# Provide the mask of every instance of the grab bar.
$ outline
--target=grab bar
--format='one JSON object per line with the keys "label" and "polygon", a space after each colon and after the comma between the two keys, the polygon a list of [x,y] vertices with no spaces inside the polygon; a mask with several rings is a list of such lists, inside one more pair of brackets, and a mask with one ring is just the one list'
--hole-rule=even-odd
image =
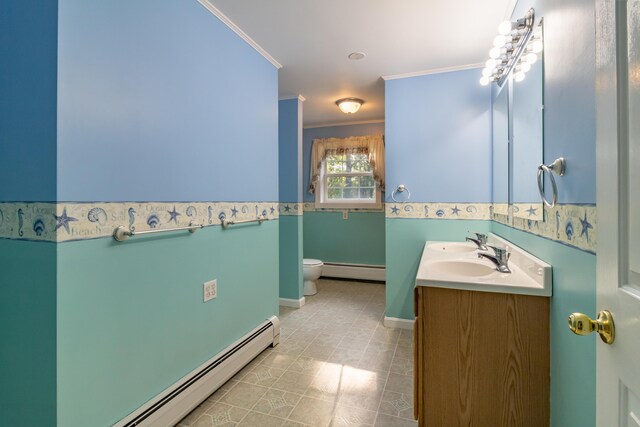
{"label": "grab bar", "polygon": [[223,229],[225,229],[232,225],[251,223],[257,222],[260,224],[265,221],[269,221],[269,219],[265,217],[259,216],[256,219],[248,220],[235,221],[221,220],[221,224]]}
{"label": "grab bar", "polygon": [[191,233],[194,233],[197,229],[204,228],[204,224],[199,225],[191,225],[182,227],[178,227],[163,229],[158,229],[143,231],[136,231],[127,229],[123,226],[119,226],[115,229],[113,233],[113,237],[116,241],[120,242],[125,241],[130,237],[141,235],[176,231],[187,230]]}

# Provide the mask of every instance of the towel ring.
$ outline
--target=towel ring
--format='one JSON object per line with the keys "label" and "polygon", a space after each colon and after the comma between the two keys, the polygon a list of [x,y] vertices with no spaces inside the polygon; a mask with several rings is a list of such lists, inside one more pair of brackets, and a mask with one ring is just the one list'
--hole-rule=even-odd
{"label": "towel ring", "polygon": [[[537,183],[540,196],[545,205],[552,208],[557,204],[558,192],[554,175],[563,176],[566,168],[566,160],[562,157],[555,160],[552,164],[548,165],[542,164],[538,166],[537,175]],[[543,187],[544,181],[544,172],[548,173],[550,181],[552,185],[552,200],[550,203],[546,198]]]}
{"label": "towel ring", "polygon": [[411,196],[411,194],[409,190],[405,185],[401,184],[392,192],[391,197],[394,202],[399,203],[396,199],[395,197],[396,193],[402,193],[406,191],[407,193],[407,199],[405,200],[409,200]]}

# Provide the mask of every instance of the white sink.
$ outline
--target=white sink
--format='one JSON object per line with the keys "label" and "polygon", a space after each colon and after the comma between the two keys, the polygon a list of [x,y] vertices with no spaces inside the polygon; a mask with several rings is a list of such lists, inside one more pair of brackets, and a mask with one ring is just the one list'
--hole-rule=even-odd
{"label": "white sink", "polygon": [[463,253],[472,252],[477,250],[477,246],[473,243],[453,242],[438,242],[434,243],[431,243],[426,246],[428,250],[436,251],[458,253]]}
{"label": "white sink", "polygon": [[507,247],[511,255],[509,262],[510,273],[499,272],[491,261],[478,258],[478,251],[474,244],[463,242],[426,242],[416,277],[416,286],[424,286],[490,292],[545,296],[552,296],[552,271],[549,265],[520,248],[494,234],[489,234],[488,244],[500,247]]}
{"label": "white sink", "polygon": [[442,261],[434,261],[430,263],[429,269],[436,273],[458,275],[468,277],[480,277],[492,274],[497,270],[493,267],[483,263],[459,260],[452,260],[448,261],[444,260]]}

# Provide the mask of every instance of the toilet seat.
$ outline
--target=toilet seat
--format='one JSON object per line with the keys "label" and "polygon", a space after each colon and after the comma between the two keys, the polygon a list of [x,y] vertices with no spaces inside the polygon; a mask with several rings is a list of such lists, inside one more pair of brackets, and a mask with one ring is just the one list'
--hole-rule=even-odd
{"label": "toilet seat", "polygon": [[319,266],[323,265],[323,262],[319,260],[315,259],[303,259],[303,265],[306,266]]}

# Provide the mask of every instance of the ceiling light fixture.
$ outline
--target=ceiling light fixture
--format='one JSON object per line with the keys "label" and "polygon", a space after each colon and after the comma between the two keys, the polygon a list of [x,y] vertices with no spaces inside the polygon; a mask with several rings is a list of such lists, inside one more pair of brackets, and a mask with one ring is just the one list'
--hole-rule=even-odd
{"label": "ceiling light fixture", "polygon": [[363,52],[353,52],[348,55],[348,58],[351,60],[360,60],[365,58],[366,54]]}
{"label": "ceiling light fixture", "polygon": [[343,98],[336,101],[336,104],[340,109],[343,113],[349,114],[353,114],[357,112],[364,103],[363,99],[355,98]]}

